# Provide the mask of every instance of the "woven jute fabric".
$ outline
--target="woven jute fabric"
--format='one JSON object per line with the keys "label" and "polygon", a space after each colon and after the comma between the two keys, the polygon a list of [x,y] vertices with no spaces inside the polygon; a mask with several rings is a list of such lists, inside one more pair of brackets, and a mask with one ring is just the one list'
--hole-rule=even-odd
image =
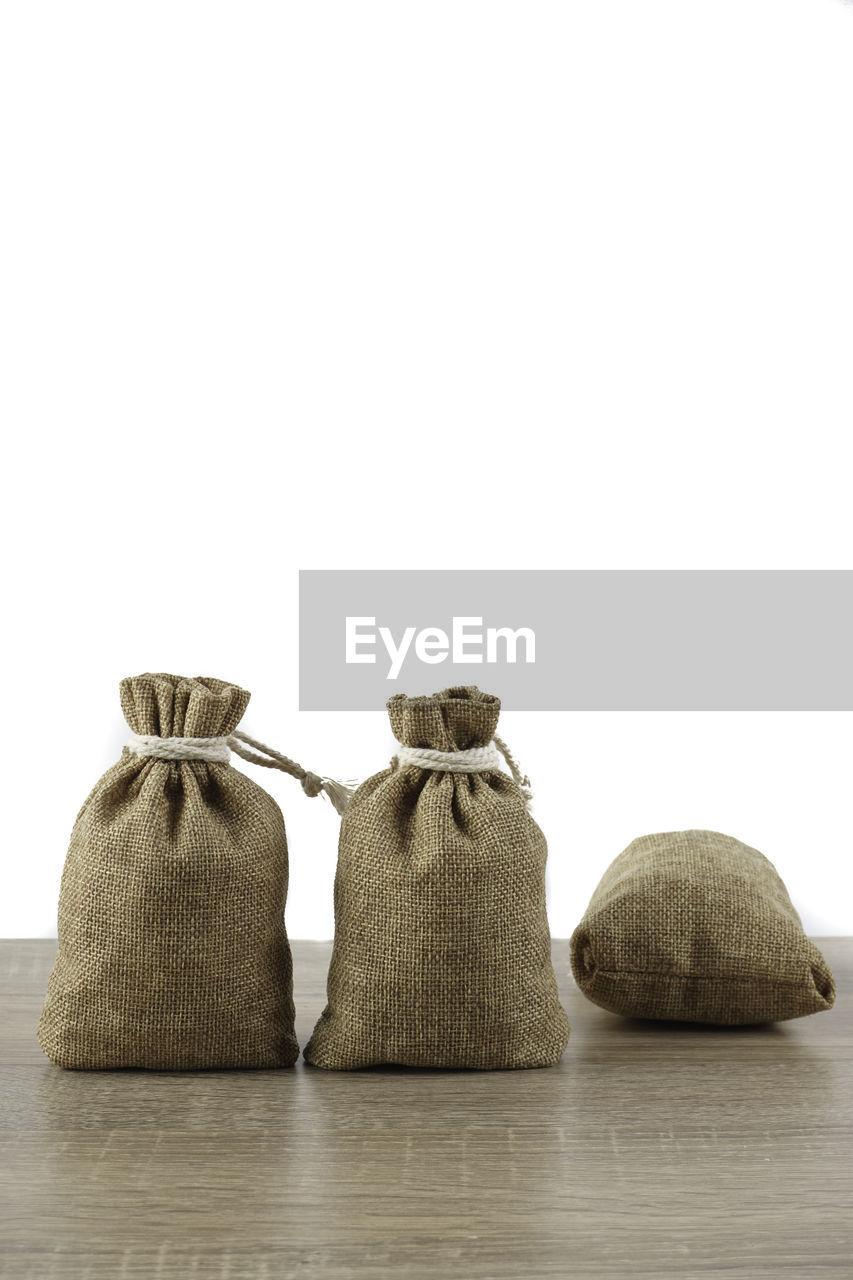
{"label": "woven jute fabric", "polygon": [[806,936],[783,883],[771,862],[758,851],[731,837],[713,831],[691,830],[643,836],[633,841],[606,870],[571,940],[571,967],[580,990],[598,1006],[623,1016],[737,1025],[790,1019],[831,1008],[835,994],[834,979],[820,951]]}
{"label": "woven jute fabric", "polygon": [[[556,1063],[567,1045],[569,1021],[559,1003],[551,957],[545,898],[546,841],[515,782],[503,772],[453,773],[394,763],[361,785],[342,821],[335,889],[335,939],[328,980],[328,1004],[304,1053],[307,1061],[322,1068],[352,1069],[386,1062],[421,1067],[482,1069],[540,1067]],[[453,688],[431,697],[394,696],[388,703],[392,731],[402,745],[456,752],[489,744],[496,730],[500,700],[473,688]]]}
{"label": "woven jute fabric", "polygon": [[[128,1067],[166,1069],[278,1067],[291,1065],[297,1056],[292,995],[292,962],[283,917],[288,875],[287,848],[282,813],[271,796],[230,764],[164,760],[134,755],[126,747],[120,760],[100,779],[77,817],[62,878],[58,921],[59,949],[37,1035],[47,1056],[62,1067],[83,1069]],[[251,695],[244,690],[216,679],[147,674],[121,682],[121,705],[135,734],[197,738],[227,736],[238,725]]]}

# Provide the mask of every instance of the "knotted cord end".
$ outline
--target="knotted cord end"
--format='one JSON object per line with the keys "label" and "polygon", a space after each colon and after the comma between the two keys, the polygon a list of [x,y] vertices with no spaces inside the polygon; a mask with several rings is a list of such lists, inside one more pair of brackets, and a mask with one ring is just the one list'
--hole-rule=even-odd
{"label": "knotted cord end", "polygon": [[326,778],[322,780],[322,790],[339,815],[343,816],[350,804],[357,788],[357,783],[353,780],[342,781]]}
{"label": "knotted cord end", "polygon": [[304,792],[309,798],[313,798],[320,794],[323,789],[323,779],[309,770],[301,779],[301,784]]}
{"label": "knotted cord end", "polygon": [[320,776],[304,768],[293,760],[240,730],[235,730],[228,741],[232,749],[245,760],[260,766],[279,770],[299,780],[305,794],[310,798],[323,794],[329,799],[339,815],[343,815],[354,793],[355,784],[341,782]]}

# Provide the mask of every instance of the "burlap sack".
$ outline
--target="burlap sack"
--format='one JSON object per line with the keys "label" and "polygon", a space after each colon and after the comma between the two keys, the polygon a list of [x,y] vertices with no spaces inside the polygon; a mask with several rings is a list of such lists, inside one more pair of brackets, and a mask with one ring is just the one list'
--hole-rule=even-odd
{"label": "burlap sack", "polygon": [[[230,764],[142,757],[125,748],[121,758],[98,782],[76,820],[62,879],[59,906],[59,949],[38,1031],[40,1044],[49,1058],[65,1068],[129,1068],[185,1069],[289,1066],[298,1057],[292,996],[292,963],[283,917],[288,875],[287,847],[282,813],[271,796]],[[121,705],[135,734],[204,739],[230,735],[239,722],[251,695],[217,679],[147,674],[121,682]]]}
{"label": "burlap sack", "polygon": [[772,864],[758,851],[733,838],[712,831],[692,830],[644,836],[633,841],[605,872],[571,941],[571,968],[579,988],[592,1002],[614,1013],[632,1017],[727,1024],[747,1024],[789,1019],[831,1008],[835,994],[834,978],[817,947],[807,938],[784,885]]}
{"label": "burlap sack", "polygon": [[[342,822],[335,890],[335,940],[328,980],[328,1003],[305,1050],[306,1061],[323,1068],[348,1069],[384,1063],[451,1068],[519,1068],[556,1064],[567,1044],[568,1020],[558,1001],[545,904],[546,840],[527,810],[517,783],[503,772],[457,773],[394,763],[361,785]],[[392,731],[401,744],[452,753],[486,745],[495,737],[500,701],[473,688],[453,688],[431,697],[394,696],[388,703]]]}

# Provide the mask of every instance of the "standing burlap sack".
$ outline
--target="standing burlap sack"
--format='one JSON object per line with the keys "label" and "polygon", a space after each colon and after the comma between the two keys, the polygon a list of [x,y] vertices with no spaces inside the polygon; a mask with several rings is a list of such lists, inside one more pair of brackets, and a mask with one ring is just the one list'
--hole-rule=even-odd
{"label": "standing burlap sack", "polygon": [[546,839],[527,811],[524,795],[514,780],[498,770],[494,740],[501,702],[475,688],[453,688],[431,697],[393,696],[388,703],[392,731],[402,746],[394,764],[362,784],[342,822],[335,890],[335,940],[328,980],[328,1004],[304,1053],[307,1061],[321,1068],[349,1069],[384,1063],[429,1067],[489,1069],[539,1067],[556,1063],[567,1045],[568,1020],[558,1001],[545,904]]}
{"label": "standing burlap sack", "polygon": [[775,868],[761,853],[733,838],[712,831],[692,830],[644,836],[633,841],[605,872],[571,941],[571,968],[579,988],[592,1002],[614,1013],[632,1017],[727,1024],[747,1024],[790,1019],[831,1008],[835,995],[834,979],[819,949],[805,935],[798,915]]}
{"label": "standing burlap sack", "polygon": [[[271,796],[228,763],[227,737],[236,729],[251,696],[245,690],[215,679],[146,674],[121,682],[121,706],[136,738],[94,788],[76,820],[62,879],[59,907],[59,949],[37,1035],[46,1055],[62,1067],[83,1069],[129,1067],[175,1069],[284,1067],[296,1060],[291,956],[283,916],[289,874],[283,814]],[[167,755],[184,749],[196,758],[158,758],[158,750]]]}

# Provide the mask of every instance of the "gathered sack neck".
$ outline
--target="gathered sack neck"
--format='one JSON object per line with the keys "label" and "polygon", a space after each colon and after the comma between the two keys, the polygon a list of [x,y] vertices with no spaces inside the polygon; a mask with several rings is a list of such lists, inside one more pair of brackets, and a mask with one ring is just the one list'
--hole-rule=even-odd
{"label": "gathered sack neck", "polygon": [[403,694],[392,696],[387,705],[391,727],[399,743],[395,758],[400,767],[410,766],[441,772],[474,774],[500,770],[505,763],[529,807],[532,800],[532,785],[505,742],[496,732],[501,705],[499,697],[481,691],[475,686],[456,686],[430,696],[409,697]]}
{"label": "gathered sack neck", "polygon": [[534,797],[529,777],[523,773],[517,760],[504,741],[496,735],[488,745],[460,751],[449,752],[426,748],[418,748],[400,744],[394,758],[400,767],[412,766],[433,771],[453,773],[479,773],[499,770],[505,762],[529,809]]}
{"label": "gathered sack neck", "polygon": [[251,697],[249,692],[224,681],[207,677],[186,677],[162,673],[145,673],[122,681],[120,687],[122,709],[133,733],[126,746],[136,756],[164,761],[196,761],[228,765],[232,751],[249,763],[282,771],[298,780],[307,796],[325,795],[339,814],[343,814],[353,794],[353,785],[313,773],[282,753],[253,738],[237,727]]}

